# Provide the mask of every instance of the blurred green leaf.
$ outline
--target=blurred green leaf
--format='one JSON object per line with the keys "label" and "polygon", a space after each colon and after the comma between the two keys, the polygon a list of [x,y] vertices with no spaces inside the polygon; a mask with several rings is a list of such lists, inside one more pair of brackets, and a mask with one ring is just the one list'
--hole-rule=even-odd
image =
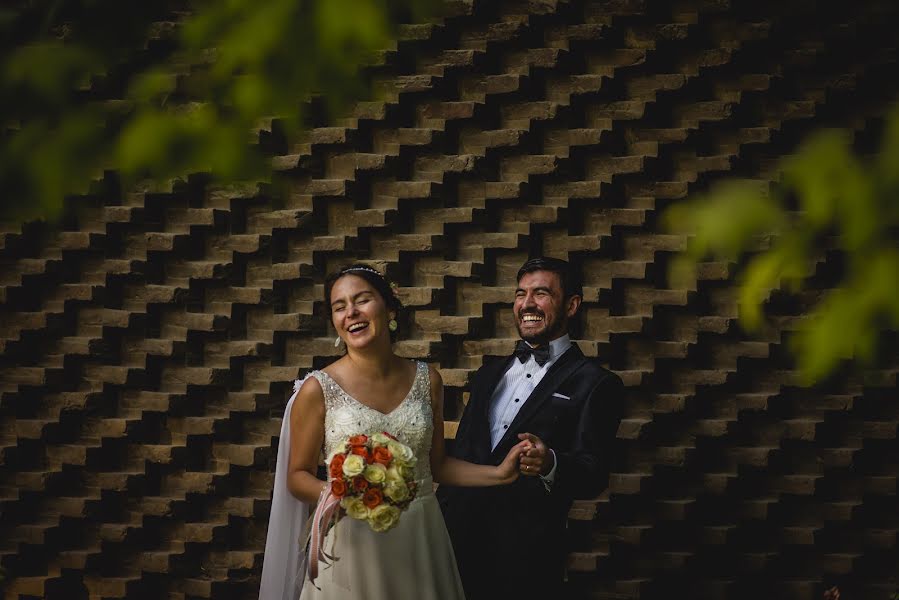
{"label": "blurred green leaf", "polygon": [[270,102],[266,87],[268,82],[266,78],[262,77],[257,74],[251,74],[242,76],[236,77],[234,83],[234,92],[233,94],[235,106],[240,112],[248,114],[265,114],[264,112],[268,107]]}
{"label": "blurred green leaf", "polygon": [[209,171],[221,182],[270,176],[269,161],[249,134],[261,123],[277,118],[289,144],[295,138],[304,115],[304,103],[319,93],[332,113],[371,93],[362,67],[387,45],[397,26],[392,17],[399,14],[427,15],[438,3],[434,0],[327,0],[196,0],[187,14],[161,0],[149,0],[135,5],[118,0],[58,1],[23,3],[3,12],[2,26],[9,51],[0,64],[0,101],[8,134],[0,140],[0,188],[4,193],[3,215],[21,218],[58,216],[64,197],[80,190],[106,168],[121,170],[125,183],[146,178],[162,180],[199,171]]}
{"label": "blurred green leaf", "polygon": [[228,77],[252,69],[257,69],[262,62],[278,50],[280,44],[291,44],[290,25],[296,21],[293,14],[296,9],[296,3],[285,0],[268,0],[252,4],[243,3],[240,18],[231,22],[230,27],[219,36],[214,46],[218,51],[217,59],[214,66],[214,73],[220,77]]}
{"label": "blurred green leaf", "polygon": [[853,308],[853,301],[844,290],[836,290],[829,295],[826,302],[813,311],[806,321],[802,323],[791,344],[797,359],[801,383],[809,385],[833,370],[841,361],[852,358],[855,344],[867,340],[868,334],[863,330],[860,315]]}
{"label": "blurred green leaf", "polygon": [[806,143],[801,146],[797,154],[785,161],[784,183],[796,192],[804,218],[813,229],[824,229],[839,222],[842,230],[842,244],[848,249],[856,249],[875,237],[881,222],[876,209],[874,183],[851,150],[850,141],[844,131],[825,131],[814,136]]}
{"label": "blurred green leaf", "polygon": [[710,255],[728,260],[735,261],[746,248],[751,240],[761,232],[773,233],[781,230],[786,224],[784,213],[778,204],[770,198],[760,195],[758,182],[734,180],[719,184],[706,196],[702,196],[689,203],[672,206],[664,217],[667,227],[674,232],[693,236],[688,247],[688,254],[695,260],[701,260]]}
{"label": "blurred green leaf", "polygon": [[[315,30],[319,36],[321,49],[338,57],[342,53],[348,53],[359,59],[365,58],[372,50],[384,47],[387,42],[386,4],[382,2],[367,0],[333,0],[326,2],[315,2]],[[343,65],[348,66],[350,62]]]}
{"label": "blurred green leaf", "polygon": [[151,103],[161,102],[164,98],[174,92],[177,81],[176,75],[157,68],[138,74],[134,79],[128,91],[127,97],[136,101],[150,104]]}
{"label": "blurred green leaf", "polygon": [[874,360],[879,334],[886,327],[899,329],[899,298],[895,293],[899,286],[899,254],[894,250],[879,253],[853,276],[846,286],[832,291],[825,298],[812,312],[809,318],[798,331],[793,343],[804,382],[808,385],[825,376],[842,360],[853,359],[868,363]]}
{"label": "blurred green leaf", "polygon": [[876,160],[875,164],[877,179],[882,182],[882,192],[888,196],[888,206],[899,210],[899,110],[894,110],[888,116],[886,120],[882,150]]}
{"label": "blurred green leaf", "polygon": [[65,104],[75,87],[83,83],[83,75],[99,65],[99,61],[88,49],[80,47],[70,47],[58,42],[47,41],[40,43],[30,44],[16,49],[5,62],[3,77],[5,85],[33,97],[38,97],[57,106]]}
{"label": "blurred green leaf", "polygon": [[782,288],[786,284],[794,290],[808,270],[808,263],[802,248],[791,239],[787,238],[768,251],[761,254],[749,262],[740,279],[739,301],[741,322],[749,331],[756,330],[761,326],[763,319],[763,305],[773,290]]}
{"label": "blurred green leaf", "polygon": [[854,153],[849,132],[831,130],[820,132],[802,144],[795,154],[781,161],[783,197],[796,196],[800,210],[790,213],[774,198],[738,183],[724,184],[705,196],[671,207],[664,217],[670,231],[694,235],[687,251],[672,260],[669,273],[673,283],[685,284],[699,261],[710,259],[735,262],[754,249],[759,237],[772,235],[770,247],[750,256],[738,274],[740,321],[748,331],[758,330],[765,321],[764,305],[773,289],[783,289],[793,294],[810,287],[812,258],[832,249],[828,241],[835,238],[845,254],[846,273],[835,289],[825,291],[800,321],[790,340],[802,383],[809,385],[825,377],[847,359],[866,365],[876,361],[876,350],[885,329],[899,330],[899,250],[893,237],[899,226],[899,105],[887,117],[881,150],[875,157],[863,158]]}
{"label": "blurred green leaf", "polygon": [[837,206],[843,186],[842,178],[844,174],[843,163],[847,156],[846,150],[845,133],[831,130],[818,133],[810,140],[801,146],[798,152],[784,161],[783,172],[783,180],[785,185],[797,193],[804,219],[812,227],[820,227],[832,222],[837,213]]}

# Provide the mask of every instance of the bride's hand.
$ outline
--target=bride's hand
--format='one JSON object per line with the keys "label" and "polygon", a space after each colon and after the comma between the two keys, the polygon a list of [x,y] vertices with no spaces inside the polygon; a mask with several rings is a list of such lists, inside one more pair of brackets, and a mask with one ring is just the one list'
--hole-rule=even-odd
{"label": "bride's hand", "polygon": [[534,445],[528,440],[524,440],[511,448],[501,464],[497,467],[500,480],[502,484],[508,484],[513,482],[518,478],[520,469],[520,458]]}

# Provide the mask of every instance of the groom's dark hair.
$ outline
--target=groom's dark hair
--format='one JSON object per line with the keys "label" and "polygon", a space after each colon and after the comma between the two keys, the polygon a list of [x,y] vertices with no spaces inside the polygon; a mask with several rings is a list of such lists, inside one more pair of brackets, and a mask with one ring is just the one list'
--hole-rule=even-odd
{"label": "groom's dark hair", "polygon": [[581,280],[576,270],[572,268],[568,262],[560,259],[549,257],[534,257],[525,262],[519,270],[517,276],[517,281],[520,281],[525,274],[537,271],[547,271],[556,273],[559,277],[565,298],[569,298],[572,296],[583,296],[583,292]]}

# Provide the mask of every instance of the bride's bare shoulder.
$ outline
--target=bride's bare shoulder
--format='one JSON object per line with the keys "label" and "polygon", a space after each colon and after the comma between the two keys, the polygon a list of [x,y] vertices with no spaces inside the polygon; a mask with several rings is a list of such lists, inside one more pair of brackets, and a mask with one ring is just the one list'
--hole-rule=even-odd
{"label": "bride's bare shoulder", "polygon": [[310,374],[302,381],[297,394],[297,401],[301,398],[313,396],[321,396],[323,399],[323,392],[320,381],[314,376]]}
{"label": "bride's bare shoulder", "polygon": [[291,420],[300,419],[302,415],[306,415],[324,413],[324,392],[318,379],[313,376],[309,376],[301,384],[297,392],[291,412]]}

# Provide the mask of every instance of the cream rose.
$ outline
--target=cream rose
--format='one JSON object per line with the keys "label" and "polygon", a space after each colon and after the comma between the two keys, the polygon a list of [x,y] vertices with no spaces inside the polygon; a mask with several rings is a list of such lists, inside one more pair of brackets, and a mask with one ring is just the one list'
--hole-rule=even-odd
{"label": "cream rose", "polygon": [[363,473],[363,477],[370,483],[375,484],[380,484],[385,481],[387,469],[383,464],[375,463],[366,466]]}
{"label": "cream rose", "polygon": [[399,442],[392,440],[390,440],[387,445],[388,449],[394,458],[395,463],[399,465],[411,466],[415,466],[417,460],[412,449],[408,446]]}
{"label": "cream rose", "polygon": [[363,520],[368,519],[371,511],[365,505],[360,497],[345,497],[340,501],[341,507],[345,509],[347,513],[351,518]]}
{"label": "cream rose", "polygon": [[396,465],[393,465],[386,470],[386,481],[389,483],[396,483],[403,482],[404,480],[403,476]]}
{"label": "cream rose", "polygon": [[374,446],[386,446],[391,440],[388,436],[383,433],[375,433],[370,436],[370,440]]}
{"label": "cream rose", "polygon": [[326,464],[329,465],[335,456],[339,454],[345,454],[347,450],[347,445],[345,441],[337,445],[329,456],[327,457]]}
{"label": "cream rose", "polygon": [[385,496],[394,502],[401,503],[409,499],[410,493],[408,486],[403,482],[390,482],[385,486],[384,491]]}
{"label": "cream rose", "polygon": [[368,519],[369,524],[374,531],[383,532],[391,528],[398,522],[400,515],[400,510],[392,505],[382,504],[371,510]]}
{"label": "cream rose", "polygon": [[351,454],[345,459],[342,469],[344,474],[349,477],[354,477],[362,474],[365,468],[365,459],[358,455]]}

